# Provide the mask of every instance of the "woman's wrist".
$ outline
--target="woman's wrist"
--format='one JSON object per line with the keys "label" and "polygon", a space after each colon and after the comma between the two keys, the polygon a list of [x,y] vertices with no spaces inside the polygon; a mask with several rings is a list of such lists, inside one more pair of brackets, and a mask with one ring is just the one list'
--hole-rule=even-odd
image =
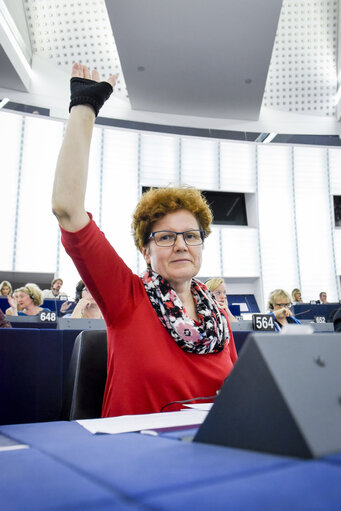
{"label": "woman's wrist", "polygon": [[92,106],[87,104],[78,104],[80,105],[75,105],[71,107],[70,113],[70,117],[73,115],[80,115],[85,119],[91,120],[93,121],[96,117],[95,112]]}

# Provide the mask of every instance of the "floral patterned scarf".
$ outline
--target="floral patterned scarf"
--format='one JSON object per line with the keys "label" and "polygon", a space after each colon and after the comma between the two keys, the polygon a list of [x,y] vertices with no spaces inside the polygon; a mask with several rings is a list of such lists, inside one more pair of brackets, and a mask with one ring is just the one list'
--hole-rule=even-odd
{"label": "floral patterned scarf", "polygon": [[191,319],[187,314],[178,296],[167,280],[148,268],[145,272],[140,275],[151,303],[160,320],[179,346],[185,351],[197,354],[217,353],[223,350],[226,342],[229,342],[229,331],[226,318],[215,300],[206,286],[196,279],[192,279],[192,293],[200,320],[200,324]]}

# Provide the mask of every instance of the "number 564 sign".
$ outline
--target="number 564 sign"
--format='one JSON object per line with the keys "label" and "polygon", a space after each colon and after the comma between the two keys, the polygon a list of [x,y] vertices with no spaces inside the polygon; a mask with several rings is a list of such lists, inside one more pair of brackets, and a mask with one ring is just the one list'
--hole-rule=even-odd
{"label": "number 564 sign", "polygon": [[252,322],[253,330],[260,331],[275,331],[274,317],[270,314],[254,314],[252,317]]}

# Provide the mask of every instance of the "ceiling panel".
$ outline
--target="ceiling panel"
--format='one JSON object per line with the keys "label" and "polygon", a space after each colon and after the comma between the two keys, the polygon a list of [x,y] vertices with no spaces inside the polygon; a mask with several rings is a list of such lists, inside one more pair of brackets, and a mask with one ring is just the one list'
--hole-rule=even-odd
{"label": "ceiling panel", "polygon": [[275,133],[338,134],[340,130],[335,113],[335,98],[337,86],[337,61],[339,0],[249,0],[86,0],[0,0],[0,6],[6,4],[21,35],[26,22],[33,53],[33,72],[31,76],[11,47],[6,52],[0,40],[0,80],[1,96],[11,98],[8,104],[35,105],[62,117],[67,116],[67,92],[65,87],[73,61],[80,61],[92,68],[96,67],[103,77],[119,72],[119,81],[112,98],[103,110],[109,121],[139,123],[144,126],[187,127],[237,133],[239,138],[249,139],[248,133]]}
{"label": "ceiling panel", "polygon": [[337,52],[338,30],[338,0],[285,0],[283,4],[264,96],[264,106],[277,110],[331,117],[335,115],[335,97],[337,86]]}
{"label": "ceiling panel", "polygon": [[279,18],[282,0],[228,0],[162,0],[107,0],[106,4],[121,62],[131,104],[134,109],[177,114],[221,118],[258,119]]}

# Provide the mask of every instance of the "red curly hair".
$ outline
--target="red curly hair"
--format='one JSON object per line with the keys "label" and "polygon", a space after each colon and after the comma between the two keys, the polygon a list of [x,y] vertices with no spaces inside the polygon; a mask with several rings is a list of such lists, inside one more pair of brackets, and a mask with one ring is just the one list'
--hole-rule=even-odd
{"label": "red curly hair", "polygon": [[210,207],[201,192],[193,187],[188,187],[183,186],[179,187],[174,187],[152,188],[143,194],[137,206],[133,215],[132,229],[136,247],[141,251],[152,231],[152,225],[158,220],[162,218],[169,213],[182,209],[189,211],[195,216],[199,224],[200,228],[206,231],[206,235],[209,235],[211,231],[210,226],[213,220],[213,216]]}

